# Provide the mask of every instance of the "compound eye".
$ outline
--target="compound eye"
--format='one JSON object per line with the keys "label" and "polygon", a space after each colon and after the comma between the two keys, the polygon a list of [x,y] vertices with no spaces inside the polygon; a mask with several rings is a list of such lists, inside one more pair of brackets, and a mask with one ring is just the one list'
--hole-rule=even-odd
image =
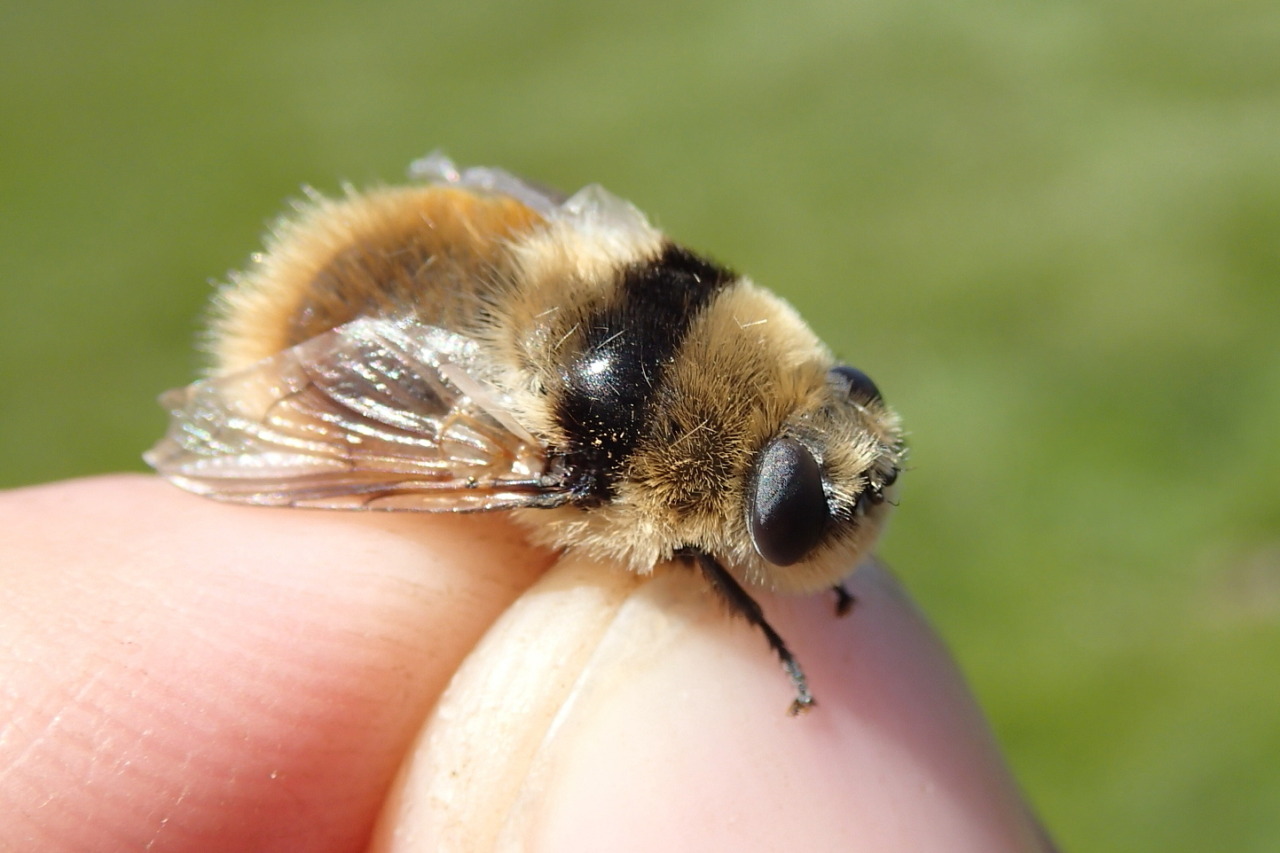
{"label": "compound eye", "polygon": [[882,402],[882,394],[874,382],[866,373],[847,365],[838,365],[830,370],[829,373],[838,377],[847,385],[849,397],[862,402]]}
{"label": "compound eye", "polygon": [[798,441],[789,437],[776,437],[767,444],[759,455],[749,494],[748,520],[751,538],[758,553],[771,564],[785,566],[799,561],[819,543],[828,520],[829,512],[824,492],[820,466],[808,449]]}

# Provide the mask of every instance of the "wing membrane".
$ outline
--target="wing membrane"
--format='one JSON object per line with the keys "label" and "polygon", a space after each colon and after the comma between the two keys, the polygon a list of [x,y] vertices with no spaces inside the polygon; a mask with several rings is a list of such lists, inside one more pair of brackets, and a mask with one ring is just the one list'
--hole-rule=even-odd
{"label": "wing membrane", "polygon": [[187,490],[219,499],[265,505],[441,511],[471,511],[562,504],[571,497],[558,478],[549,473],[543,446],[510,416],[504,396],[483,379],[488,373],[473,340],[407,319],[361,318],[239,371],[168,392],[160,401],[172,413],[168,433],[144,458],[159,472]]}

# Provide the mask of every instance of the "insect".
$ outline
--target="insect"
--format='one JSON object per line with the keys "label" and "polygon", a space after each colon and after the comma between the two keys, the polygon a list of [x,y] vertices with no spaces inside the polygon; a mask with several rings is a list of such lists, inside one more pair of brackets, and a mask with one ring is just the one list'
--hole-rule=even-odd
{"label": "insect", "polygon": [[741,276],[668,240],[635,207],[592,184],[569,198],[494,168],[460,169],[437,152],[412,165],[413,184],[327,198],[314,193],[274,227],[267,248],[217,296],[211,343],[216,364],[211,377],[161,397],[172,416],[167,434],[144,458],[163,475],[187,490],[221,500],[272,506],[440,512],[512,511],[542,546],[579,550],[643,574],[673,558],[694,567],[729,608],[762,631],[794,686],[793,714],[815,704],[802,669],[747,588],[803,593],[834,588],[842,611],[853,601],[838,581],[874,546],[906,453],[899,421],[865,373],[837,362],[788,304]]}

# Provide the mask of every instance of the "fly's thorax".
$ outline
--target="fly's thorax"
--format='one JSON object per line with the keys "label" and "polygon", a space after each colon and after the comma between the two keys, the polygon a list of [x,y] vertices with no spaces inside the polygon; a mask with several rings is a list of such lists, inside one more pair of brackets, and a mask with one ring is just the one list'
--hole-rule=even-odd
{"label": "fly's thorax", "polygon": [[503,384],[511,391],[516,414],[563,461],[583,499],[599,503],[614,499],[640,444],[649,433],[658,401],[667,393],[666,372],[679,356],[690,329],[718,292],[734,280],[732,273],[671,243],[640,217],[613,216],[603,223],[598,216],[567,217],[510,244],[516,271],[484,337],[507,371]]}
{"label": "fly's thorax", "polygon": [[665,239],[638,214],[623,230],[590,215],[558,218],[509,240],[503,249],[511,272],[492,296],[477,336],[493,354],[493,361],[502,373],[499,381],[512,398],[513,410],[522,423],[556,449],[572,444],[575,437],[557,415],[557,408],[570,392],[569,381],[574,365],[589,357],[588,331],[601,325],[601,316],[616,299],[626,269],[648,262],[659,253]]}

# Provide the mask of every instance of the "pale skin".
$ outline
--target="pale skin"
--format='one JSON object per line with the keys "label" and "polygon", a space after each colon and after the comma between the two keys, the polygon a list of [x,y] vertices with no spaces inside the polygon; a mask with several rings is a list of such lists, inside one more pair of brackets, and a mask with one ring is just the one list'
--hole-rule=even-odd
{"label": "pale skin", "polygon": [[[691,574],[670,568],[650,582],[598,567],[562,564],[526,595],[557,557],[525,545],[520,530],[501,516],[444,517],[264,509],[219,504],[181,492],[156,477],[113,476],[0,493],[0,818],[6,850],[436,850],[446,834],[531,850],[878,850],[1013,851],[1050,849],[998,753],[985,723],[944,648],[886,570],[864,566],[848,582],[859,603],[846,619],[833,618],[833,597],[758,596],[771,620],[803,662],[820,705],[799,719],[785,716],[791,688],[758,634],[722,615]],[[487,757],[473,764],[443,711],[418,738],[454,672],[501,615],[505,626],[545,626],[543,648],[565,648],[574,665],[517,668],[531,688],[501,682],[494,703],[516,729],[478,733]],[[467,827],[442,819],[441,779],[454,783],[482,763],[499,777],[479,787],[492,803]],[[443,707],[466,707],[498,661],[530,653],[534,643],[505,644],[500,627],[457,681]],[[586,618],[563,619],[570,597]],[[537,701],[557,703],[540,717]],[[522,760],[521,737],[534,746]]]}

